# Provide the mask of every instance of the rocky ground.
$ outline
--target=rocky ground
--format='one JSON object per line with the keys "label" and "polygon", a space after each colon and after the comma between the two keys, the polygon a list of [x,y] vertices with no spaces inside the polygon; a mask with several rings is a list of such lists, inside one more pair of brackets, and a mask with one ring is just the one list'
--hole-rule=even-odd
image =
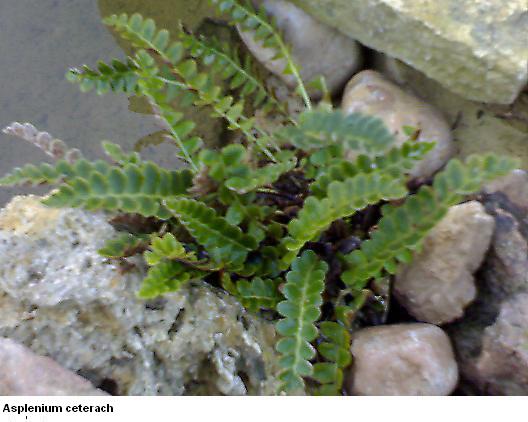
{"label": "rocky ground", "polygon": [[[161,300],[142,302],[134,296],[145,270],[139,258],[126,268],[102,259],[95,251],[115,233],[104,215],[69,209],[51,210],[40,205],[37,197],[16,197],[0,214],[0,338],[0,360],[0,394],[274,394],[277,386],[273,328],[269,323],[247,313],[233,298],[205,284],[193,284]],[[403,143],[402,126],[419,128],[417,142],[436,141],[436,147],[412,174],[416,182],[427,180],[453,156],[464,156],[473,151],[489,150],[521,156],[524,168],[528,167],[528,46],[518,34],[528,34],[528,7],[524,0],[444,0],[424,3],[418,0],[298,0],[292,3],[281,0],[256,1],[275,17],[307,79],[323,74],[330,90],[345,112],[362,112],[379,116]],[[451,208],[446,217],[430,234],[413,263],[401,269],[394,278],[391,291],[397,310],[386,325],[361,329],[354,334],[351,348],[354,360],[346,379],[347,393],[359,395],[436,395],[465,394],[528,395],[528,173],[519,169],[466,202]],[[252,33],[240,33],[245,44],[275,77],[274,83],[293,84],[289,76],[282,75],[284,64],[253,39]],[[38,372],[38,385],[32,377]]]}

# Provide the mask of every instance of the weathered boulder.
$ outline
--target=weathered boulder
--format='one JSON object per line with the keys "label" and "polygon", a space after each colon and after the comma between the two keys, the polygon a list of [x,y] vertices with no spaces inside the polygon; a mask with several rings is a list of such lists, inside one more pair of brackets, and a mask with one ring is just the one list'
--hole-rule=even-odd
{"label": "weathered boulder", "polygon": [[441,113],[416,97],[407,93],[375,71],[368,70],[359,73],[352,78],[346,87],[342,102],[342,108],[345,113],[358,112],[379,117],[395,135],[399,146],[410,138],[404,132],[404,126],[410,126],[419,131],[417,142],[436,142],[435,148],[412,170],[411,175],[417,178],[421,177],[425,178],[430,176],[442,167],[451,157],[455,151],[450,128]]}
{"label": "weathered boulder", "polygon": [[[475,301],[466,311],[463,319],[448,327],[456,352],[463,381],[463,388],[473,393],[483,394],[524,395],[528,394],[528,360],[526,349],[528,326],[528,277],[528,212],[519,207],[503,192],[495,192],[484,197],[487,212],[495,218],[495,229],[489,252],[476,278],[477,282],[478,295]],[[515,197],[516,201],[524,202],[527,198]]]}
{"label": "weathered boulder", "polygon": [[457,365],[449,339],[441,329],[433,325],[418,323],[379,326],[363,329],[354,334],[351,349],[354,359],[354,363],[348,385],[348,392],[358,395],[448,395],[453,391],[457,383],[458,375]]}
{"label": "weathered boulder", "polygon": [[0,336],[10,338],[22,343],[38,354],[48,356],[88,379],[95,385],[121,395],[240,394],[275,394],[277,386],[274,347],[274,331],[271,325],[246,313],[239,303],[230,296],[203,283],[192,284],[175,293],[156,300],[144,301],[137,298],[136,293],[145,274],[144,262],[138,258],[128,261],[136,267],[121,267],[100,257],[97,252],[106,240],[117,235],[104,214],[90,213],[74,209],[52,209],[42,206],[37,197],[16,197],[0,214]]}
{"label": "weathered boulder", "polygon": [[528,80],[528,6],[525,0],[512,0],[505,2],[501,0],[295,0],[294,2],[322,21],[337,28],[351,37],[372,48],[400,59],[438,81],[451,90],[469,99],[494,103],[512,103]]}
{"label": "weathered boulder", "polygon": [[489,247],[494,228],[494,219],[486,213],[484,207],[478,202],[472,201],[450,208],[446,216],[431,232],[424,241],[422,251],[415,256],[412,263],[404,267],[397,273],[394,284],[394,293],[399,302],[418,320],[438,325],[450,322],[462,316],[465,308],[476,298],[476,289],[473,274],[481,264]]}
{"label": "weathered boulder", "polygon": [[0,395],[21,395],[25,396],[40,395],[50,396],[61,395],[83,396],[104,395],[103,391],[97,389],[87,380],[65,369],[50,358],[37,355],[27,348],[11,340],[0,338],[0,359],[2,363],[0,367]]}
{"label": "weathered boulder", "polygon": [[[253,3],[263,8],[275,19],[278,26],[283,32],[284,39],[292,49],[292,56],[301,69],[301,76],[306,83],[310,82],[320,76],[324,76],[330,91],[334,93],[346,83],[353,73],[357,71],[362,64],[362,50],[358,43],[334,29],[318,21],[298,7],[285,0],[260,0]],[[249,49],[262,64],[273,73],[278,76],[292,88],[296,88],[296,79],[291,75],[284,75],[283,72],[286,66],[286,61],[282,59],[273,59],[277,52],[272,49],[263,47],[262,42],[254,40],[254,31],[239,31],[242,39]]]}

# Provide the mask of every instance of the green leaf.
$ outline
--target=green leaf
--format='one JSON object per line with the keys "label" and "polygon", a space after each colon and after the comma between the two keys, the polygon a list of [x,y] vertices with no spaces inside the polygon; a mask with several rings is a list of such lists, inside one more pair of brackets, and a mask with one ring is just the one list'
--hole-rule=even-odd
{"label": "green leaf", "polygon": [[252,237],[242,232],[240,228],[229,223],[225,218],[218,216],[215,210],[198,201],[189,199],[169,199],[164,203],[167,207],[178,219],[181,224],[186,227],[189,232],[207,251],[211,257],[217,264],[225,266],[232,269],[240,268],[244,262],[249,252],[255,250],[258,246],[256,240]]}
{"label": "green leaf", "polygon": [[132,256],[145,250],[149,244],[149,240],[147,236],[134,235],[130,233],[121,233],[118,237],[106,241],[104,247],[98,250],[99,254],[105,257],[114,259]]}
{"label": "green leaf", "polygon": [[162,219],[171,218],[170,214],[161,202],[168,198],[184,195],[192,184],[192,174],[189,170],[171,171],[163,169],[150,162],[145,162],[139,165],[135,164],[128,164],[121,168],[107,164],[101,164],[95,169],[89,164],[84,168],[78,162],[77,172],[69,176],[59,188],[43,201],[44,204],[53,207],[82,207],[89,210],[97,210],[120,211],[140,214],[146,217],[155,216]]}
{"label": "green leaf", "polygon": [[150,268],[145,279],[144,279],[140,290],[138,293],[138,297],[145,299],[155,298],[161,295],[177,291],[186,283],[193,279],[199,279],[203,274],[198,271],[189,270],[185,265],[175,261],[163,261],[158,264]]}
{"label": "green leaf", "polygon": [[381,119],[356,113],[347,115],[339,110],[330,110],[323,108],[315,110],[309,110],[302,113],[299,118],[299,124],[295,126],[288,126],[276,132],[277,136],[285,142],[308,152],[328,147],[334,144],[342,145],[346,148],[370,156],[381,155],[393,146],[395,139]]}
{"label": "green leaf", "polygon": [[282,243],[289,252],[283,258],[284,266],[288,265],[306,243],[319,237],[321,233],[328,229],[333,222],[339,219],[350,216],[370,204],[374,204],[382,200],[388,200],[401,198],[405,196],[407,191],[402,181],[385,175],[376,173],[366,174],[362,173],[342,181],[335,181],[329,184],[327,191],[327,196],[322,199],[312,196],[306,199],[303,207],[296,218],[290,221],[288,228],[289,236],[284,239]]}
{"label": "green leaf", "polygon": [[314,324],[320,316],[320,307],[322,303],[322,292],[324,288],[325,275],[328,269],[327,264],[319,260],[313,251],[306,251],[294,261],[291,271],[286,276],[286,282],[283,291],[286,300],[278,304],[277,310],[284,317],[276,325],[277,332],[283,337],[277,344],[276,349],[282,355],[279,361],[282,371],[278,378],[282,381],[282,388],[289,393],[305,388],[303,378],[313,375],[313,368],[309,361],[315,356],[315,350],[310,343],[317,337],[318,331]]}
{"label": "green leaf", "polygon": [[282,280],[262,279],[257,277],[250,281],[246,280],[240,280],[236,285],[238,294],[244,307],[251,311],[256,312],[263,308],[268,309],[275,310],[278,303],[282,298],[282,296],[279,292],[278,287]]}
{"label": "green leaf", "polygon": [[498,177],[506,175],[518,166],[518,160],[489,154],[485,156],[472,156],[468,158],[465,165],[458,160],[451,160],[443,171],[436,176],[432,187],[424,186],[416,194],[411,196],[400,206],[387,205],[383,209],[383,217],[369,239],[363,242],[360,249],[353,252],[345,257],[349,267],[342,275],[342,279],[347,285],[356,289],[362,289],[371,278],[380,278],[385,270],[390,273],[396,272],[399,263],[409,263],[414,252],[419,249],[423,241],[430,231],[446,214],[449,208],[463,200],[465,195],[477,192],[484,184]]}

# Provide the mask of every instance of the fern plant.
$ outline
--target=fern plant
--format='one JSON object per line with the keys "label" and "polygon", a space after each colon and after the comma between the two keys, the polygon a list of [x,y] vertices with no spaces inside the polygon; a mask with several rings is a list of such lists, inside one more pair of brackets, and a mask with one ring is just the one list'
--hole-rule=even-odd
{"label": "fern plant", "polygon": [[[88,210],[104,210],[116,218],[127,216],[130,220],[148,222],[121,232],[99,251],[105,258],[122,260],[142,252],[149,269],[138,295],[145,299],[176,291],[191,280],[204,280],[233,294],[251,312],[263,312],[277,321],[281,391],[288,393],[341,394],[344,372],[351,361],[349,346],[351,332],[361,323],[357,317],[370,306],[366,298],[373,282],[396,273],[399,263],[409,263],[431,229],[444,217],[449,207],[480,189],[483,184],[516,168],[517,160],[489,155],[471,157],[464,163],[454,159],[428,184],[411,195],[407,188],[410,170],[431,151],[434,145],[409,141],[400,146],[379,118],[357,114],[346,115],[325,103],[313,106],[289,48],[264,12],[235,0],[210,0],[230,23],[250,32],[287,63],[284,71],[294,76],[306,109],[297,116],[290,115],[259,75],[251,58],[242,58],[235,48],[188,32],[181,26],[173,41],[166,29],[157,30],[155,23],[138,15],[109,16],[104,21],[133,45],[135,53],[123,60],[70,70],[66,76],[84,91],[95,89],[100,95],[110,91],[145,97],[175,146],[175,156],[185,165],[166,170],[105,140],[103,148],[109,160],[88,161],[77,151],[30,125],[13,124],[4,131],[32,142],[57,159],[54,164],[26,165],[0,179],[0,185],[47,184],[58,187],[42,201],[50,207],[82,207]],[[196,124],[174,108],[174,103],[208,109],[212,116],[225,120],[227,128],[237,133],[236,141],[217,149],[207,148],[195,132]],[[273,119],[277,126],[271,130],[248,112],[256,109]],[[381,206],[381,220],[364,218],[372,209]],[[353,161],[346,158],[350,149],[360,155]],[[358,238],[362,241],[354,247],[341,247]]]}

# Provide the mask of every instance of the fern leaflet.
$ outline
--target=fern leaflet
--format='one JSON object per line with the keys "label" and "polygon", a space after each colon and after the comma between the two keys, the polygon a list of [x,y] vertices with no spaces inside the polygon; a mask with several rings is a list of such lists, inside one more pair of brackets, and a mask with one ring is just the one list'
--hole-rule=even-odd
{"label": "fern leaflet", "polygon": [[285,318],[277,322],[276,327],[278,333],[283,337],[276,345],[276,349],[282,356],[279,361],[282,371],[278,378],[283,382],[282,388],[288,392],[294,392],[305,388],[303,377],[310,377],[313,373],[313,367],[309,361],[315,357],[315,350],[310,343],[317,337],[318,331],[314,324],[320,316],[320,307],[322,303],[322,292],[324,288],[324,281],[328,266],[318,258],[313,251],[306,251],[294,261],[291,271],[286,276],[287,281],[282,291],[286,299],[278,304],[277,310]]}
{"label": "fern leaflet", "polygon": [[102,256],[114,259],[128,257],[135,255],[142,252],[148,248],[149,242],[148,236],[134,235],[130,233],[121,233],[118,237],[106,241],[104,246],[97,252]]}
{"label": "fern leaflet", "polygon": [[233,269],[239,269],[245,260],[249,252],[256,249],[258,245],[254,238],[242,232],[240,228],[234,225],[229,224],[225,218],[218,216],[214,209],[208,207],[201,202],[195,200],[185,199],[170,199],[164,202],[168,209],[177,217],[181,224],[185,226],[189,232],[207,251],[215,263]]}
{"label": "fern leaflet", "polygon": [[361,289],[370,278],[379,278],[384,270],[391,274],[396,273],[399,263],[408,263],[412,260],[413,252],[419,249],[423,240],[429,232],[446,214],[450,206],[457,204],[466,195],[479,190],[483,184],[512,171],[518,164],[517,160],[491,155],[470,157],[465,166],[458,160],[453,160],[447,165],[445,170],[437,175],[434,181],[433,187],[425,186],[420,189],[417,194],[408,198],[402,206],[398,207],[390,205],[385,206],[383,210],[384,215],[370,239],[363,242],[360,249],[346,256],[350,269],[342,273],[342,278],[345,283],[355,289]]}
{"label": "fern leaflet", "polygon": [[289,252],[282,258],[285,265],[289,264],[306,242],[314,240],[336,220],[349,216],[371,204],[384,200],[397,199],[405,196],[407,191],[402,181],[383,175],[372,173],[370,174],[359,174],[343,181],[334,181],[328,187],[328,192],[326,197],[322,199],[312,196],[308,197],[296,219],[290,221],[288,225],[289,236],[283,240],[283,244]]}

